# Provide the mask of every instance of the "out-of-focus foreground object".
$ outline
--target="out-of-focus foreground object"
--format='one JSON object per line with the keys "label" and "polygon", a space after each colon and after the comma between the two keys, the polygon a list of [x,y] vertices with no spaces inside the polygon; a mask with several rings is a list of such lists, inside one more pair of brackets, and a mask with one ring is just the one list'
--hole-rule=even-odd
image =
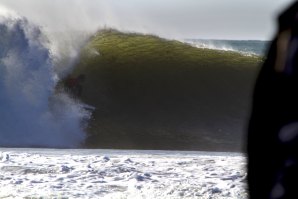
{"label": "out-of-focus foreground object", "polygon": [[254,199],[256,198],[265,199],[270,198],[274,199],[287,198],[298,198],[297,186],[298,176],[298,78],[298,2],[296,2],[278,17],[279,27],[277,34],[272,43],[265,61],[261,70],[255,86],[252,111],[248,131],[248,144],[247,148],[248,156],[248,181],[250,198]]}

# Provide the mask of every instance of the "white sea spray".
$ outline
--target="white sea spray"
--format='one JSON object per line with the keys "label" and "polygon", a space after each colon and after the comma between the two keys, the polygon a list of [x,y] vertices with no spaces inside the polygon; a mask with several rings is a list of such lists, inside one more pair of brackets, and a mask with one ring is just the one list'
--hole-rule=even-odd
{"label": "white sea spray", "polygon": [[65,93],[55,91],[59,74],[53,69],[55,68],[54,55],[48,47],[49,42],[43,34],[40,28],[32,24],[27,20],[4,8],[0,7],[0,117],[0,146],[32,146],[55,147],[76,147],[83,143],[85,138],[84,125],[81,124],[90,117],[90,113],[82,108],[79,102],[74,100]]}

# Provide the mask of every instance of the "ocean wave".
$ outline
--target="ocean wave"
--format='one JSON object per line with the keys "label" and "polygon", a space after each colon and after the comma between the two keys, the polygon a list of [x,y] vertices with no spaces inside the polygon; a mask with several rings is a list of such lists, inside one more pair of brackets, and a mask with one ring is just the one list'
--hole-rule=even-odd
{"label": "ocean wave", "polygon": [[80,145],[85,140],[85,135],[82,122],[90,117],[90,113],[79,106],[80,102],[75,101],[65,93],[61,92],[55,92],[55,88],[59,79],[57,74],[54,70],[54,59],[53,55],[48,47],[48,42],[41,29],[31,23],[26,19],[4,8],[0,7],[0,111],[1,115],[0,124],[0,146],[18,146],[27,147],[31,146],[54,147],[74,147]]}
{"label": "ocean wave", "polygon": [[188,44],[197,48],[206,49],[210,49],[224,51],[236,52],[246,56],[264,56],[267,48],[268,46],[268,41],[248,40],[213,40],[193,39],[187,39],[183,41],[183,42]]}
{"label": "ocean wave", "polygon": [[[210,150],[235,151],[240,150],[240,146],[250,102],[250,96],[258,66],[261,61],[260,57],[249,57],[234,53],[215,51],[195,48],[177,41],[167,40],[155,36],[136,34],[132,34],[109,30],[100,32],[91,39],[86,52],[75,69],[75,74],[86,74],[86,80],[83,86],[83,101],[97,108],[90,126],[90,136],[86,142],[89,146],[104,148],[121,148],[191,150]],[[89,48],[100,52],[100,56],[89,56]]]}

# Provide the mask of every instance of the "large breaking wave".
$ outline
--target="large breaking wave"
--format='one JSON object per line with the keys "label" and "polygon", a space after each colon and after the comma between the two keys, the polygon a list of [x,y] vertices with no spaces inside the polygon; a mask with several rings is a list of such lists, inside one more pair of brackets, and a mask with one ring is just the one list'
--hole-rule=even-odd
{"label": "large breaking wave", "polygon": [[[171,41],[148,35],[130,34],[112,30],[104,30],[99,32],[90,40],[86,54],[75,69],[76,74],[85,74],[87,78],[83,86],[83,101],[97,108],[93,114],[94,119],[90,123],[89,127],[90,135],[85,143],[92,147],[114,148],[189,150],[241,151],[245,130],[252,90],[257,72],[262,59],[257,56],[244,56],[239,53],[205,49],[198,49],[176,41]],[[90,49],[100,52],[100,56],[90,57],[88,53]]]}
{"label": "large breaking wave", "polygon": [[47,40],[43,35],[41,29],[33,25],[24,18],[18,16],[0,7],[0,116],[0,146],[10,146],[27,147],[31,146],[50,147],[76,147],[83,143],[85,136],[83,122],[88,119],[90,114],[82,108],[79,103],[72,99],[66,94],[62,92],[55,92],[55,88],[58,80],[58,75],[54,69],[54,55],[48,47]]}

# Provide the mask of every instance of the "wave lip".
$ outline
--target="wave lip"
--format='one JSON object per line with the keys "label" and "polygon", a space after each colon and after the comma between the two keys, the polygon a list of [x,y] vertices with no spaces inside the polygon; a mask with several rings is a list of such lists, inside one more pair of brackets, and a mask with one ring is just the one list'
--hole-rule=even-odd
{"label": "wave lip", "polygon": [[16,15],[12,16],[13,13],[0,8],[0,112],[1,116],[0,123],[0,146],[13,147],[29,147],[33,146],[46,147],[74,147],[78,146],[84,141],[85,137],[82,121],[88,119],[90,114],[78,105],[79,103],[70,98],[67,94],[54,92],[58,79],[58,75],[54,72],[53,56],[50,49],[46,47],[47,41],[39,28],[29,22],[25,19]]}

